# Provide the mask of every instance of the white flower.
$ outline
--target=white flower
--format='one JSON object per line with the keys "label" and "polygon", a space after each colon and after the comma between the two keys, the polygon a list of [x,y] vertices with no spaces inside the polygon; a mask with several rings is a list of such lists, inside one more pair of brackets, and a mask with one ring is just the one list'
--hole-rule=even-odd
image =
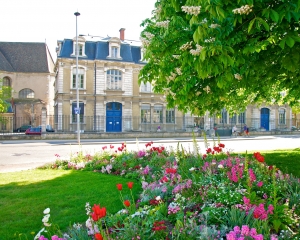
{"label": "white flower", "polygon": [[160,195],[159,197],[158,195],[155,199],[158,201],[162,200],[161,199]]}
{"label": "white flower", "polygon": [[218,167],[218,168],[222,169],[220,168],[224,168],[225,167],[221,164],[219,164]]}
{"label": "white flower", "polygon": [[41,233],[45,231],[45,228],[42,228],[36,235],[34,238],[34,240],[39,239],[39,238],[41,234]]}
{"label": "white flower", "polygon": [[156,26],[161,27],[163,27],[167,28],[170,21],[169,20],[165,20],[167,21],[156,22]]}
{"label": "white flower", "polygon": [[240,6],[242,7],[234,9],[231,11],[235,14],[239,14],[241,15],[245,14],[248,15],[251,11],[252,13],[252,7],[254,6],[247,5],[243,5],[245,6]]}
{"label": "white flower", "polygon": [[194,15],[197,16],[200,12],[201,6],[182,6],[181,8],[183,12],[184,12],[190,15]]}
{"label": "white flower", "polygon": [[194,171],[196,169],[193,167],[188,170],[190,171]]}
{"label": "white flower", "polygon": [[235,73],[237,74],[234,74],[234,76],[237,80],[241,80],[242,78],[242,77],[239,73]]}
{"label": "white flower", "polygon": [[44,222],[44,226],[49,227],[52,225],[46,222]]}
{"label": "white flower", "polygon": [[49,221],[50,215],[51,214],[48,214],[44,216],[42,220],[43,223],[47,223]]}
{"label": "white flower", "polygon": [[50,208],[46,208],[43,212],[45,214],[49,214],[50,212]]}

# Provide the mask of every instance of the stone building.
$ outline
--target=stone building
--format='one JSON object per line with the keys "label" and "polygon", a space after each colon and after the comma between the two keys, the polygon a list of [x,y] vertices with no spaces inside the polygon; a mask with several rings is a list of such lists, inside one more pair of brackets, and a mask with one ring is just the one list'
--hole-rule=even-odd
{"label": "stone building", "polygon": [[[53,123],[58,131],[76,131],[77,127],[77,114],[79,111],[80,117],[80,130],[87,132],[91,131],[100,132],[152,131],[184,131],[187,124],[193,125],[193,119],[190,115],[186,115],[176,109],[167,109],[162,95],[153,93],[152,87],[149,83],[139,86],[138,81],[139,70],[145,65],[142,54],[141,47],[124,39],[125,29],[120,28],[120,37],[109,37],[96,40],[88,40],[89,37],[83,36],[78,36],[78,71],[76,67],[76,38],[58,41],[57,52],[57,60],[55,68],[56,77],[55,82],[54,116]],[[76,71],[78,74],[78,89],[76,86]],[[77,107],[77,90],[79,99],[78,101],[79,109]]]}
{"label": "stone building", "polygon": [[45,43],[31,42],[0,42],[0,78],[3,79],[3,84],[11,87],[13,91],[11,100],[13,116],[13,121],[11,131],[25,124],[30,125],[37,126],[42,124],[41,120],[42,110],[47,114],[50,115],[54,114],[53,109],[53,103],[54,89],[53,87],[55,76],[53,71],[54,67],[54,62],[47,46]]}

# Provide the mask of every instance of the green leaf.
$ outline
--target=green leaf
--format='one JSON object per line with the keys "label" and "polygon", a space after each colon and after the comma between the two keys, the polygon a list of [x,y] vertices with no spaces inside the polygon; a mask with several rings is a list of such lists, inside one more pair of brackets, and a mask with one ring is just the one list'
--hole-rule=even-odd
{"label": "green leaf", "polygon": [[279,17],[279,15],[275,10],[271,9],[270,16],[273,21],[277,23],[278,23]]}
{"label": "green leaf", "polygon": [[261,18],[257,18],[258,21],[259,19],[259,23],[260,21],[263,25],[266,31],[269,31],[269,27],[268,23]]}
{"label": "green leaf", "polygon": [[291,48],[294,46],[295,42],[293,38],[289,36],[287,36],[286,39],[286,44]]}
{"label": "green leaf", "polygon": [[256,19],[257,18],[255,18],[251,20],[248,27],[248,32],[249,34],[251,30],[254,23]]}
{"label": "green leaf", "polygon": [[279,45],[283,50],[284,48],[286,39],[285,38],[281,40],[279,44]]}

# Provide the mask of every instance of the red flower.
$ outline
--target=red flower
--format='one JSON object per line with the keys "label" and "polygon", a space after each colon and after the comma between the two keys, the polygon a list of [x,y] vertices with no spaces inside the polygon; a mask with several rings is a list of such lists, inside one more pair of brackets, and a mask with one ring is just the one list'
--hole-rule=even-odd
{"label": "red flower", "polygon": [[99,233],[96,233],[94,236],[96,240],[103,240],[103,236]]}
{"label": "red flower", "polygon": [[103,146],[102,149],[103,150],[107,149],[107,146]]}
{"label": "red flower", "polygon": [[224,148],[225,146],[225,144],[220,143],[218,144],[220,148]]}
{"label": "red flower", "polygon": [[124,203],[125,206],[128,207],[130,206],[130,201],[129,200],[125,200]]}
{"label": "red flower", "polygon": [[116,185],[118,190],[121,191],[122,189],[122,184],[118,184]]}
{"label": "red flower", "polygon": [[133,184],[135,183],[131,182],[128,182],[127,184],[129,189],[132,189],[133,188]]}
{"label": "red flower", "polygon": [[178,171],[176,169],[172,168],[166,168],[166,174],[174,174]]}
{"label": "red flower", "polygon": [[100,205],[94,204],[93,208],[92,206],[93,213],[92,211],[91,216],[94,221],[98,221],[101,217],[102,218],[106,216],[106,209],[105,207],[101,208],[100,209]]}
{"label": "red flower", "polygon": [[260,162],[264,162],[264,157],[258,152],[256,152],[253,154],[256,159]]}

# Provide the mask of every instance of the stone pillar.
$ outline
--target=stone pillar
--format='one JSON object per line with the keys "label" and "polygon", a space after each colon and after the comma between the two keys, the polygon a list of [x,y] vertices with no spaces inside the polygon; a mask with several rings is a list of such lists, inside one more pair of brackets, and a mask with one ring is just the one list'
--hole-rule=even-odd
{"label": "stone pillar", "polygon": [[42,126],[42,132],[46,132],[46,128],[47,118],[47,111],[45,107],[43,107],[42,110],[42,116],[41,114],[42,118],[41,124]]}

